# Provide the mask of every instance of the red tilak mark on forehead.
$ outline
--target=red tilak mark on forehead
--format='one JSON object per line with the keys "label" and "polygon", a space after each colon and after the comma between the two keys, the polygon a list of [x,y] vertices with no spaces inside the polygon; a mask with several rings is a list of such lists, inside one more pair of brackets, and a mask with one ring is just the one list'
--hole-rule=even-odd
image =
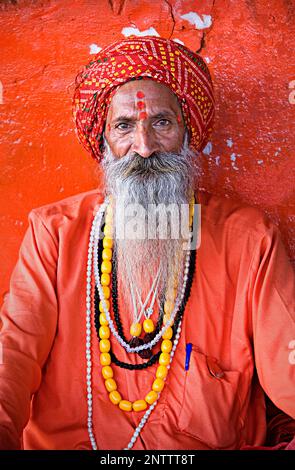
{"label": "red tilak mark on forehead", "polygon": [[147,117],[147,113],[144,111],[143,111],[139,113],[139,119],[141,120],[145,120]]}
{"label": "red tilak mark on forehead", "polygon": [[140,109],[144,109],[145,107],[145,103],[142,101],[138,101],[137,104],[137,108]]}
{"label": "red tilak mark on forehead", "polygon": [[136,97],[137,95],[137,98],[141,99],[145,97],[145,95],[142,91],[138,91]]}

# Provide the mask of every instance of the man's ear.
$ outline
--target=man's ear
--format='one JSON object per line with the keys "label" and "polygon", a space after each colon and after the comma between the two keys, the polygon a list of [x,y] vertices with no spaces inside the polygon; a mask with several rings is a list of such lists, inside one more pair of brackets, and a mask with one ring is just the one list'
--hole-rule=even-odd
{"label": "man's ear", "polygon": [[182,146],[184,149],[188,147],[191,151],[192,149],[190,147],[190,133],[188,128],[186,127],[185,126],[185,131],[183,140],[183,144]]}

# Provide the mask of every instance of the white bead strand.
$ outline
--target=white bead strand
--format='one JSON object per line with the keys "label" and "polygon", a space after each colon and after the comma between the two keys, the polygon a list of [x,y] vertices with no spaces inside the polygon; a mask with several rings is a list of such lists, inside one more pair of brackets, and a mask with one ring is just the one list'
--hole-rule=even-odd
{"label": "white bead strand", "polygon": [[93,450],[97,450],[97,446],[95,438],[93,431],[92,410],[93,397],[92,396],[92,370],[91,347],[91,299],[92,285],[91,280],[92,264],[92,260],[93,246],[96,223],[98,220],[100,225],[103,213],[107,204],[105,202],[100,208],[95,217],[92,226],[90,234],[88,249],[87,271],[86,294],[86,365],[87,363],[86,372],[87,402],[87,423],[88,433],[91,444]]}

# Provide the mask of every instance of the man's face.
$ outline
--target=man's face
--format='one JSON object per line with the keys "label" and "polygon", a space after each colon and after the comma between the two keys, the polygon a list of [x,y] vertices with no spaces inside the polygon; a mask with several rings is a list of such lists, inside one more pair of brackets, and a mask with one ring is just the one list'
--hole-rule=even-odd
{"label": "man's face", "polygon": [[143,158],[147,158],[155,152],[179,152],[182,146],[184,137],[185,129],[181,109],[176,97],[169,88],[164,85],[151,80],[136,80],[122,85],[114,95],[111,102],[108,113],[106,122],[105,135],[107,141],[113,154],[116,158],[120,158],[126,155],[130,152],[134,152],[138,154]]}

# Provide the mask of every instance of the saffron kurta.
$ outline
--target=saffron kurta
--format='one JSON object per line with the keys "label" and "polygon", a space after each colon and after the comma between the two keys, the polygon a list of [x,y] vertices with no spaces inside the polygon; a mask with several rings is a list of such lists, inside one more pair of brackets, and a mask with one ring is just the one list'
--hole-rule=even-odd
{"label": "saffron kurta", "polygon": [[[276,228],[255,209],[241,206],[229,200],[198,193],[202,217],[201,245],[197,253],[196,269],[191,292],[185,311],[180,340],[160,399],[133,449],[238,449],[247,444],[260,445],[264,443],[266,430],[264,391],[281,410],[295,419],[295,367],[292,352],[295,338],[294,273],[289,263]],[[30,211],[29,226],[21,247],[19,259],[11,278],[10,293],[6,296],[2,311],[2,362],[0,366],[0,449],[19,448],[24,426],[23,443],[24,449],[91,449],[87,428],[86,360],[85,351],[86,274],[89,233],[94,214],[103,200],[103,196],[94,190]],[[93,367],[93,423],[98,449],[122,449],[127,445],[144,412],[124,412],[110,402],[102,379],[97,337],[93,328],[92,341]],[[131,371],[114,366],[115,379],[122,397],[132,401],[143,398],[151,388],[157,365],[142,371]],[[143,361],[136,355],[128,355],[112,338],[112,348],[119,359],[128,362]],[[189,371],[184,370],[186,343],[193,343]],[[130,316],[121,314],[125,331],[129,331]],[[222,378],[215,373],[222,370]]]}

